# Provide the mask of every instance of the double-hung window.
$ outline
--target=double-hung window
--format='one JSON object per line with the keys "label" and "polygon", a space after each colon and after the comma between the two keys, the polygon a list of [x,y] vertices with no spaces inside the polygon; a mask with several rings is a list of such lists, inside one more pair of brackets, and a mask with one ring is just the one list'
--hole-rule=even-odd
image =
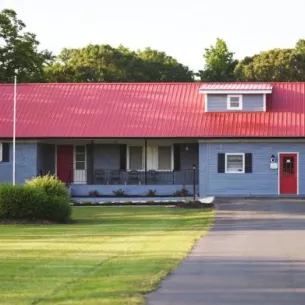
{"label": "double-hung window", "polygon": [[245,154],[243,153],[226,153],[225,156],[225,172],[228,173],[245,173]]}
{"label": "double-hung window", "polygon": [[243,109],[242,100],[242,95],[228,95],[227,100],[227,109],[230,110],[241,110]]}

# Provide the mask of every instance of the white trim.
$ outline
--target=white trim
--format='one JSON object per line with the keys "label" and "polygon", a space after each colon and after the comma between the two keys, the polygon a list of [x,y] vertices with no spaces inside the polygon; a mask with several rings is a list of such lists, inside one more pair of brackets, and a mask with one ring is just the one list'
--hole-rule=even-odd
{"label": "white trim", "polygon": [[[242,95],[227,95],[227,110],[242,110],[243,108],[243,99]],[[238,98],[239,100],[239,106],[237,107],[232,107],[231,104],[231,98]]]}
{"label": "white trim", "polygon": [[214,139],[198,140],[199,145],[200,144],[215,144],[234,143],[239,143],[237,144],[244,143],[305,143],[305,138],[293,139],[286,138],[288,139],[282,138],[276,139],[272,138],[270,139],[262,137],[258,139],[252,139],[250,138],[246,139],[242,139],[234,138],[230,139],[226,138]]}
{"label": "white trim", "polygon": [[264,94],[263,97],[263,111],[266,112],[266,94]]}
{"label": "white trim", "polygon": [[272,89],[253,90],[243,90],[245,89],[237,90],[225,90],[207,89],[199,89],[199,92],[203,94],[270,94],[272,93]]}
{"label": "white trim", "polygon": [[4,161],[3,160],[3,143],[0,142],[0,162]]}
{"label": "white trim", "polygon": [[206,94],[205,97],[204,112],[208,112],[208,94]]}
{"label": "white trim", "polygon": [[[230,174],[244,174],[245,172],[245,153],[225,153],[225,173]],[[228,171],[227,168],[227,160],[229,155],[242,155],[243,157],[243,167],[242,171],[238,171],[232,172],[234,171]]]}
{"label": "white trim", "polygon": [[[280,157],[281,155],[290,154],[296,154],[297,156],[297,177],[296,175],[297,183],[297,194],[290,194],[293,195],[299,195],[299,163],[299,152],[278,152],[278,185],[278,195],[282,195],[280,192],[280,183],[281,165],[281,161]],[[282,194],[284,195],[286,194]],[[288,193],[287,195],[289,195]]]}

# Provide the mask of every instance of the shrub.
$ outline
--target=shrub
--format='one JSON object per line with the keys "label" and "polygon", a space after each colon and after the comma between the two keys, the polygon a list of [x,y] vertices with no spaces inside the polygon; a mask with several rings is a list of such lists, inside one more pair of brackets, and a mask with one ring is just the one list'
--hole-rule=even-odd
{"label": "shrub", "polygon": [[67,187],[59,180],[56,176],[48,174],[49,175],[41,176],[28,180],[26,180],[26,185],[32,186],[34,187],[41,188],[50,196],[64,196],[68,197],[69,195]]}
{"label": "shrub", "polygon": [[185,197],[189,196],[189,192],[184,186],[181,190],[177,190],[177,191],[173,193],[173,196],[178,197]]}
{"label": "shrub", "polygon": [[0,188],[0,217],[4,218],[23,219],[40,219],[43,213],[43,208],[48,201],[48,197],[44,190],[37,188],[33,188],[21,186],[3,185]]}
{"label": "shrub", "polygon": [[100,195],[98,191],[96,190],[93,190],[89,191],[89,196],[92,197],[99,197]]}
{"label": "shrub", "polygon": [[124,197],[126,195],[124,190],[120,189],[113,191],[113,194],[117,197]]}
{"label": "shrub", "polygon": [[156,192],[157,193],[155,189],[149,189],[147,195],[148,197],[152,197],[156,196]]}
{"label": "shrub", "polygon": [[19,185],[15,186],[6,184],[0,186],[0,217],[10,219],[48,220],[58,222],[66,222],[70,220],[71,212],[70,199],[66,187],[57,179],[51,176],[47,176],[45,177],[40,177],[27,181],[25,185]]}

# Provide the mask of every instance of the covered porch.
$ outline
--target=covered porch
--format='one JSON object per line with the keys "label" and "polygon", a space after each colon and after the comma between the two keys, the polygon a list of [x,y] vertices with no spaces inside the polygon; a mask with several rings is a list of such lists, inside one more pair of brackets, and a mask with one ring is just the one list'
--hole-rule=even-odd
{"label": "covered porch", "polygon": [[[194,185],[198,185],[198,144],[196,140],[153,139],[122,139],[118,140],[98,139],[94,140],[57,140],[40,143],[39,158],[39,174],[54,173],[65,183],[69,184],[76,196],[84,196],[93,190],[104,194],[112,192],[120,187],[132,195],[143,195],[149,189],[153,188],[165,195],[172,195],[174,191],[186,186],[191,194]],[[51,157],[53,151],[54,157]]]}

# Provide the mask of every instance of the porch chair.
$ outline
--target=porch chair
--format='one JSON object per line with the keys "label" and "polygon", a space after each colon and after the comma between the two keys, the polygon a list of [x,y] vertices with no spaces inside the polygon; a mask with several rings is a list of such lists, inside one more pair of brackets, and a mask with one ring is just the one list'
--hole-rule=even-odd
{"label": "porch chair", "polygon": [[147,175],[147,181],[148,179],[149,183],[154,184],[156,184],[157,180],[157,174],[156,170],[148,170]]}
{"label": "porch chair", "polygon": [[138,172],[137,170],[131,170],[128,174],[128,182],[131,184],[137,184],[139,183],[139,179]]}
{"label": "porch chair", "polygon": [[120,184],[120,170],[112,170],[110,174],[111,175],[110,180],[111,184]]}
{"label": "porch chair", "polygon": [[98,180],[98,182],[105,183],[106,181],[106,171],[101,169],[96,169],[95,172],[95,180]]}

